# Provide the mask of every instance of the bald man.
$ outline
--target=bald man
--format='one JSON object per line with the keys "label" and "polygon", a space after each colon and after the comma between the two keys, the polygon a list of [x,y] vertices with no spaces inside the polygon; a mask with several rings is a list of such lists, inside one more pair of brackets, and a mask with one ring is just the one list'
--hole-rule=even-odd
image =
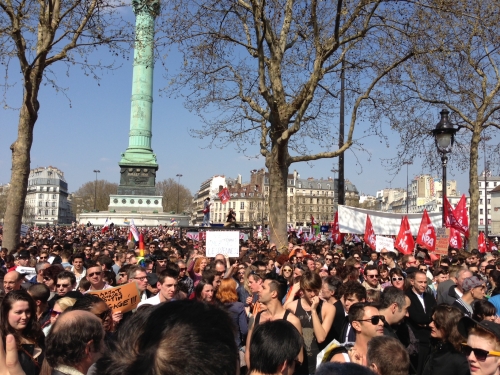
{"label": "bald man", "polygon": [[76,311],[71,311],[61,314],[52,327],[49,334],[46,339],[46,352],[45,357],[51,367],[53,367],[52,375],[69,375],[79,373],[86,374],[91,366],[100,358],[103,347],[104,332],[101,320],[91,313],[86,311],[78,310]]}
{"label": "bald man", "polygon": [[3,285],[5,293],[7,293],[14,290],[20,290],[23,279],[18,271],[9,271],[4,277]]}

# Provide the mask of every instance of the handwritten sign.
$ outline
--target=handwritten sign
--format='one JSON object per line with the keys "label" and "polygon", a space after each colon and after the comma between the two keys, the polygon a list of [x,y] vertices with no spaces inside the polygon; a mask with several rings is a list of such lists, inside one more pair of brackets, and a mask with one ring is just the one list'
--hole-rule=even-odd
{"label": "handwritten sign", "polygon": [[124,313],[132,310],[136,308],[140,301],[139,291],[134,281],[120,286],[108,289],[96,291],[90,291],[87,293],[96,295],[105,301],[108,306],[113,312],[118,311]]}
{"label": "handwritten sign", "polygon": [[449,229],[447,228],[436,228],[436,245],[434,254],[447,256],[448,254],[449,238]]}
{"label": "handwritten sign", "polygon": [[389,251],[395,251],[394,248],[394,239],[389,237],[385,237],[378,235],[376,237],[376,252],[381,252],[382,249],[385,249]]}
{"label": "handwritten sign", "polygon": [[206,231],[206,257],[214,257],[218,254],[222,254],[231,257],[239,257],[239,243],[240,235],[239,231]]}

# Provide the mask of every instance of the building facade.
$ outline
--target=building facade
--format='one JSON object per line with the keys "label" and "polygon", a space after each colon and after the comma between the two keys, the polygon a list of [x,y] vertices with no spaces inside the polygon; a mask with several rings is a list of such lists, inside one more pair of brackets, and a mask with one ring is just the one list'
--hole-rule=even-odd
{"label": "building facade", "polygon": [[[196,209],[192,219],[192,225],[201,225],[203,218],[203,200],[210,196],[212,203],[210,220],[214,224],[224,224],[229,208],[235,209],[237,222],[243,226],[268,226],[269,210],[269,174],[263,169],[250,171],[250,182],[243,183],[240,175],[236,178],[230,178],[222,176],[215,176],[203,182],[195,195],[194,202]],[[311,222],[311,215],[318,222],[328,223],[333,220],[337,207],[336,201],[338,182],[330,177],[325,179],[301,178],[299,172],[295,171],[287,176],[287,224],[295,226],[309,226]],[[359,193],[355,186],[349,180],[345,180],[346,198],[346,205],[357,205],[359,201]],[[218,196],[219,191],[227,187],[231,200],[223,205]]]}
{"label": "building facade", "polygon": [[28,186],[23,215],[23,222],[27,224],[41,225],[48,224],[71,224],[75,219],[72,213],[71,206],[71,202],[68,198],[68,185],[64,177],[64,173],[57,168],[51,166],[47,167],[41,167],[30,170],[28,181]]}
{"label": "building facade", "polygon": [[485,224],[488,220],[489,230],[488,230],[491,234],[492,212],[492,198],[491,191],[500,185],[500,176],[493,176],[488,171],[485,178],[485,172],[483,172],[478,178],[479,195],[478,212],[478,227],[479,231],[484,231],[486,226]]}

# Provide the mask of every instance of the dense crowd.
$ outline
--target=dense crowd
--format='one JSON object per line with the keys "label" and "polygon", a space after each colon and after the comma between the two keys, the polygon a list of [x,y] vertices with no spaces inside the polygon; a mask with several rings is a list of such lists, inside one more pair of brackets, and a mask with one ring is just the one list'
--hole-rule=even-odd
{"label": "dense crowd", "polygon": [[[129,239],[128,228],[113,227],[107,232],[91,226],[74,225],[66,228],[58,227],[31,228],[15,249],[0,248],[1,303],[0,312],[0,374],[239,374],[291,374],[468,375],[500,375],[500,361],[500,259],[497,252],[482,254],[476,250],[450,249],[448,255],[432,262],[426,250],[418,248],[414,254],[403,255],[384,249],[379,253],[370,250],[362,241],[354,243],[348,238],[342,246],[320,241],[303,243],[291,232],[287,250],[278,252],[277,245],[256,237],[240,242],[240,258],[229,258],[223,254],[207,259],[205,243],[188,238],[178,229],[160,227],[144,230],[144,249]],[[88,293],[131,283],[136,284],[141,303],[131,311],[112,310],[97,294]],[[30,268],[35,270],[32,275],[25,274]]]}

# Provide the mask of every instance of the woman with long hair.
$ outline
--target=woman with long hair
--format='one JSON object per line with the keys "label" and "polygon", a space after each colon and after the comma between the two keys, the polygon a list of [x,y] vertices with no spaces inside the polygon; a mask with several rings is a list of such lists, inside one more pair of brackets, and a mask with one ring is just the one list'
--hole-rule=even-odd
{"label": "woman with long hair", "polygon": [[201,279],[196,286],[194,290],[195,295],[195,299],[198,301],[209,303],[213,303],[214,299],[214,292],[213,285],[206,280],[205,279]]}
{"label": "woman with long hair", "polygon": [[243,303],[238,301],[238,296],[236,292],[237,285],[235,280],[231,278],[227,278],[222,280],[217,292],[216,296],[219,302],[223,304],[229,313],[236,327],[235,336],[236,343],[239,349],[245,344],[248,327],[247,317]]}
{"label": "woman with long hair", "polygon": [[209,263],[207,258],[202,256],[203,255],[195,255],[188,263],[188,272],[194,283],[195,287],[201,279],[202,278],[202,274],[206,267]]}
{"label": "woman with long hair", "polygon": [[379,280],[379,281],[381,285],[385,283],[390,283],[389,269],[387,265],[383,264],[382,264],[378,266]]}
{"label": "woman with long hair", "polygon": [[432,321],[429,325],[431,332],[431,338],[432,342],[431,351],[423,370],[422,375],[470,375],[470,370],[467,364],[467,360],[461,351],[461,345],[464,340],[458,330],[458,324],[463,315],[461,311],[457,308],[446,304],[437,305],[432,316]]}
{"label": "woman with long hair", "polygon": [[3,300],[0,309],[0,326],[1,338],[5,348],[6,342],[6,335],[11,334],[14,336],[18,350],[19,361],[26,375],[38,375],[44,358],[44,337],[40,327],[36,320],[36,306],[35,302],[29,294],[23,290],[16,290],[8,293]]}

